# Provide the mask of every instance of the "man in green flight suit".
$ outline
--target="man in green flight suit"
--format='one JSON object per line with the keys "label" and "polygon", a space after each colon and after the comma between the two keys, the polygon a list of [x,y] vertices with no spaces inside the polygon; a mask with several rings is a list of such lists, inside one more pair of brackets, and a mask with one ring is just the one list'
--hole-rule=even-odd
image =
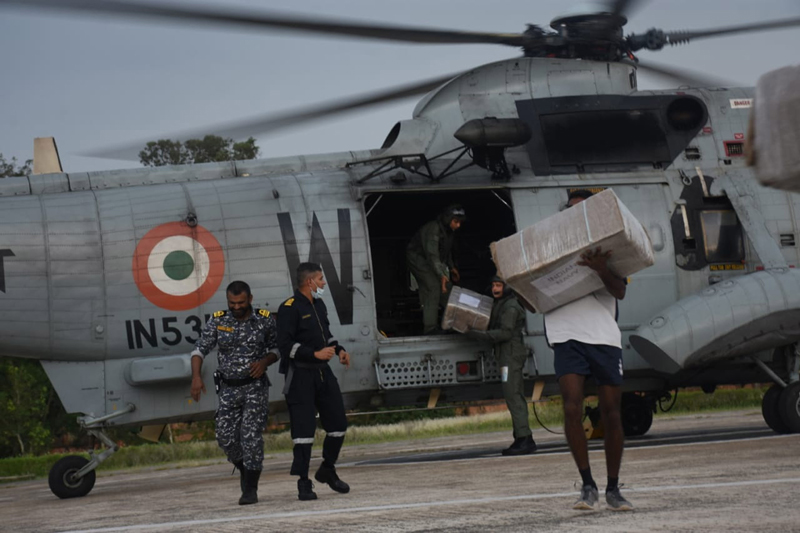
{"label": "man in green flight suit", "polygon": [[406,263],[418,283],[420,303],[423,311],[423,331],[426,335],[438,332],[438,309],[445,306],[453,283],[459,283],[460,275],[453,258],[453,250],[455,234],[465,220],[465,210],[459,205],[450,205],[436,219],[423,225],[413,237],[406,249]]}
{"label": "man in green flight suit", "polygon": [[523,371],[528,352],[523,342],[523,330],[525,322],[525,313],[516,296],[500,277],[496,276],[492,279],[491,290],[494,301],[487,331],[468,330],[468,336],[477,340],[485,340],[493,343],[494,355],[501,369],[502,389],[507,406],[512,418],[514,441],[510,447],[502,451],[503,455],[520,455],[531,454],[537,450],[528,421],[528,408],[524,392]]}

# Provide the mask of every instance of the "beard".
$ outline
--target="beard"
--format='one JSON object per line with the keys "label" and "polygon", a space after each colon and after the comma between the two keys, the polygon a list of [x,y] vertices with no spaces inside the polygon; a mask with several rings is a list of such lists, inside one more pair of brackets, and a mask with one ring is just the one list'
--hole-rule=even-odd
{"label": "beard", "polygon": [[250,311],[251,307],[249,306],[245,308],[235,309],[230,309],[231,313],[233,317],[238,319],[243,317]]}

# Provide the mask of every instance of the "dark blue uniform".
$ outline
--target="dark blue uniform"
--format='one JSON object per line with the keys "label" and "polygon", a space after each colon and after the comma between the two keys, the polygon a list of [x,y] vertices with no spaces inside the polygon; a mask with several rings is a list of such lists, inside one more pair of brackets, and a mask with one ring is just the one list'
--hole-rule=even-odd
{"label": "dark blue uniform", "polygon": [[294,446],[294,459],[291,470],[291,475],[297,475],[304,479],[308,477],[309,465],[316,427],[315,413],[319,412],[322,425],[327,434],[323,446],[324,465],[333,467],[340,452],[347,427],[344,405],[338,382],[327,362],[315,358],[313,353],[329,346],[334,347],[337,355],[344,349],[330,333],[326,306],[320,298],[312,301],[296,290],[294,296],[281,304],[278,313],[278,346],[281,354],[280,371],[286,378],[284,390],[291,423],[291,434]]}

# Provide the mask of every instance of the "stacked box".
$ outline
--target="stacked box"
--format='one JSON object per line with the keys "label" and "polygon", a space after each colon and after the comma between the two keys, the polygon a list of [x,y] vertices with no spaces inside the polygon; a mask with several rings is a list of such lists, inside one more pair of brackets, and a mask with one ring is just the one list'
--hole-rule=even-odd
{"label": "stacked box", "polygon": [[800,66],[792,66],[769,72],[760,77],[757,84],[751,123],[753,127],[748,142],[751,146],[758,179],[766,185],[789,191],[800,192],[800,123]]}
{"label": "stacked box", "polygon": [[491,251],[498,273],[514,291],[539,312],[547,312],[594,292],[604,286],[598,274],[588,267],[577,265],[583,252],[599,247],[604,251],[612,250],[608,265],[610,270],[622,279],[655,263],[650,237],[640,223],[621,202],[610,188],[537,223],[511,236],[491,244]]}
{"label": "stacked box", "polygon": [[454,286],[449,297],[442,320],[442,330],[452,329],[461,333],[465,333],[467,329],[487,331],[494,299],[463,288]]}

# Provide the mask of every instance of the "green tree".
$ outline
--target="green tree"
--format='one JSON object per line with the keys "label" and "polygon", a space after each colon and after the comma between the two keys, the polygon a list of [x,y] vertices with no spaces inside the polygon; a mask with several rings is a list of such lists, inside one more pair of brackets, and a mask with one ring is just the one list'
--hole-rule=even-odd
{"label": "green tree", "polygon": [[161,140],[148,142],[143,150],[139,152],[140,162],[145,166],[160,166],[184,164],[188,162],[188,154],[181,141]]}
{"label": "green tree", "polygon": [[6,160],[2,153],[0,153],[0,177],[21,176],[25,176],[31,174],[32,168],[31,166],[33,162],[32,160],[28,160],[22,165],[18,165],[16,157],[12,157],[10,161]]}
{"label": "green tree", "polygon": [[46,421],[52,391],[42,368],[36,361],[21,360],[4,357],[0,359],[0,380],[3,384],[0,394],[0,448],[4,455],[34,453],[45,451],[51,443],[51,433]]}
{"label": "green tree", "polygon": [[252,159],[256,158],[260,150],[255,143],[255,139],[251,137],[245,141],[236,143],[231,139],[227,139],[214,135],[207,135],[201,139],[190,139],[184,142],[163,139],[149,142],[139,154],[140,162],[145,166],[160,166],[193,163],[218,162],[224,161]]}
{"label": "green tree", "polygon": [[244,141],[233,144],[233,160],[244,160],[255,159],[258,155],[260,150],[255,143],[255,138],[251,137]]}

